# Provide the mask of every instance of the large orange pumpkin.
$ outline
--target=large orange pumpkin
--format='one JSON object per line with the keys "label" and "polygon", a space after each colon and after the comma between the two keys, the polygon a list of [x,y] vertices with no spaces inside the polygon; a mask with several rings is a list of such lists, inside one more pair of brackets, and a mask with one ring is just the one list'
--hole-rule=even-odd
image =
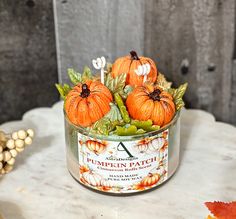
{"label": "large orange pumpkin", "polygon": [[127,108],[130,115],[133,119],[135,119],[145,121],[149,119],[151,119],[155,125],[163,126],[171,121],[175,113],[175,104],[174,104],[172,96],[167,92],[162,90],[159,86],[149,85],[151,84],[144,84],[146,85],[136,87],[129,95],[127,98],[126,103]]}
{"label": "large orange pumpkin", "polygon": [[144,76],[138,76],[135,71],[136,70],[137,70],[139,65],[149,64],[151,68],[149,73],[147,76],[147,81],[154,82],[156,81],[158,73],[156,66],[153,60],[149,58],[140,56],[139,58],[137,54],[135,51],[130,51],[130,56],[126,56],[118,58],[114,63],[112,66],[112,76],[115,77],[119,75],[119,74],[126,73],[127,75],[126,80],[126,84],[134,85],[142,85],[143,83]]}
{"label": "large orange pumpkin", "polygon": [[65,104],[65,110],[67,115],[69,119],[73,124],[82,126],[83,127],[88,127],[101,118],[110,111],[110,107],[109,103],[113,100],[112,95],[108,89],[108,88],[98,81],[94,81],[88,80],[85,84],[80,83],[71,90],[66,97]]}

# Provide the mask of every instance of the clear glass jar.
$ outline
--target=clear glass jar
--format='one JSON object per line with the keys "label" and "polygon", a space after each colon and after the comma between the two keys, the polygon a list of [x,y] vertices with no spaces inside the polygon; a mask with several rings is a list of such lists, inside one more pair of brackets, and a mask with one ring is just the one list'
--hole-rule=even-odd
{"label": "clear glass jar", "polygon": [[67,163],[68,169],[72,176],[81,184],[91,189],[109,194],[129,194],[149,190],[162,184],[172,176],[178,167],[179,162],[180,140],[180,112],[177,112],[171,122],[159,130],[143,134],[131,136],[108,136],[96,135],[89,133],[86,129],[74,125],[70,122],[65,113],[65,130],[67,153]]}

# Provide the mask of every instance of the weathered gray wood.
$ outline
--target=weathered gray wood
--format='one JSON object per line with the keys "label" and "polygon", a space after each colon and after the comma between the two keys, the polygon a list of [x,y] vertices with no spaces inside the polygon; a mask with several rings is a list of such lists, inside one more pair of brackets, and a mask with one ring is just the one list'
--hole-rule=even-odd
{"label": "weathered gray wood", "polygon": [[[153,58],[157,63],[159,70],[177,85],[186,81],[189,82],[189,88],[185,99],[188,107],[201,108],[213,113],[218,120],[236,123],[234,113],[236,113],[236,101],[234,97],[236,84],[232,69],[232,57],[234,45],[235,15],[235,0],[214,0],[210,1],[204,0],[180,0],[176,1],[170,0],[151,0],[147,1],[137,0],[121,0],[111,1],[107,0],[93,1],[72,0],[64,1],[55,0],[56,5],[58,34],[58,47],[60,51],[58,55],[60,61],[59,66],[61,81],[66,81],[66,68],[71,67],[82,69],[84,64],[89,64],[92,58],[105,54],[109,60],[113,61],[118,56],[127,54],[130,49],[136,49],[139,53]],[[182,66],[187,63],[188,68]]]}
{"label": "weathered gray wood", "polygon": [[55,1],[57,25],[58,34],[57,35],[59,52],[58,56],[59,62],[59,73],[60,81],[67,81],[66,71],[69,66],[81,70],[84,65],[91,65],[91,60],[104,54],[108,60],[113,60],[117,57],[125,54],[134,48],[139,52],[142,53],[143,49],[144,35],[143,31],[144,21],[143,0],[132,1],[134,0],[119,0],[115,1],[105,0],[96,1],[92,0],[83,1],[73,0],[68,1]]}
{"label": "weathered gray wood", "polygon": [[[234,28],[235,32],[234,35],[234,48],[232,64],[232,73],[231,88],[231,92],[230,109],[230,122],[234,124],[236,124],[236,23],[235,21]],[[235,10],[236,8],[236,3],[235,5]],[[236,15],[235,18],[236,20]],[[236,10],[235,11],[236,13]]]}
{"label": "weathered gray wood", "polygon": [[234,124],[236,124],[236,59],[234,59],[232,63],[232,81],[231,86],[232,84],[231,89],[232,89],[231,92],[230,109],[230,122]]}
{"label": "weathered gray wood", "polygon": [[8,120],[19,119],[25,111],[38,106],[50,106],[59,99],[58,95],[53,84],[57,82],[56,51],[54,36],[54,28],[52,4],[51,0],[36,1],[30,0],[0,0],[0,123]]}
{"label": "weathered gray wood", "polygon": [[[145,46],[145,55],[158,56],[157,61],[159,61],[159,68],[171,79],[176,83],[189,82],[189,88],[186,97],[186,101],[190,107],[201,108],[211,112],[215,115],[217,119],[225,121],[230,121],[229,114],[229,107],[231,92],[231,65],[234,37],[234,6],[235,0],[219,1],[205,1],[201,0],[191,1],[171,1],[161,0],[159,1],[152,1],[151,5],[148,1],[146,5],[147,14],[146,18],[150,24],[146,30],[146,35],[151,36],[147,38]],[[190,64],[189,71],[186,75],[181,74],[181,63],[183,59],[188,59]],[[151,18],[148,14],[152,14]]]}

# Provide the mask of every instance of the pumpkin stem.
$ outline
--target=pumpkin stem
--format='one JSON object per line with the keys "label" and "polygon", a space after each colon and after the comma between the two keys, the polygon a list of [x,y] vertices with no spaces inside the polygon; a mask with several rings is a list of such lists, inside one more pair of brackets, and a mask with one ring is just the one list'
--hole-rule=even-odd
{"label": "pumpkin stem", "polygon": [[130,51],[130,53],[132,60],[139,60],[139,58],[136,52],[137,51]]}
{"label": "pumpkin stem", "polygon": [[82,84],[82,93],[81,91],[80,95],[82,98],[86,98],[90,95],[90,91],[87,84]]}
{"label": "pumpkin stem", "polygon": [[160,101],[161,97],[160,99],[161,90],[157,89],[156,88],[153,92],[148,95],[149,97],[155,101]]}

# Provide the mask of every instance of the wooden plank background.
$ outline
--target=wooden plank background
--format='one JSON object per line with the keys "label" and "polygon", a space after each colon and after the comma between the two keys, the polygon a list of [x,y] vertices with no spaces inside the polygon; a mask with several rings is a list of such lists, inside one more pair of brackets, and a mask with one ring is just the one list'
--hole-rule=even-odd
{"label": "wooden plank background", "polygon": [[[71,66],[81,71],[85,64],[91,64],[91,59],[104,54],[109,61],[114,61],[116,57],[123,55],[134,49],[140,54],[152,57],[157,63],[159,70],[164,73],[168,79],[173,80],[176,86],[184,82],[189,82],[189,88],[185,99],[187,107],[204,109],[214,114],[218,120],[236,124],[236,62],[235,11],[236,5],[234,0],[127,0],[54,0],[54,7],[55,17],[53,13],[53,0],[38,1],[34,0],[0,0],[0,122],[20,118],[25,111],[36,106],[49,106],[59,98],[54,88],[54,82],[67,80],[66,69]],[[56,25],[58,68],[58,77],[57,74],[56,49],[55,44],[54,21]]]}
{"label": "wooden plank background", "polygon": [[53,9],[51,0],[40,1],[26,0],[0,0],[0,123],[10,120],[20,119],[24,112],[35,107],[44,106],[50,106],[59,99],[54,84],[58,81],[57,72],[56,51],[54,30]]}
{"label": "wooden plank background", "polygon": [[235,39],[234,35],[235,25],[235,0],[163,0],[151,0],[147,1],[139,0],[101,0],[97,1],[91,0],[84,1],[72,0],[55,0],[55,6],[57,25],[57,30],[59,69],[60,81],[66,81],[66,68],[71,67],[81,70],[85,64],[90,64],[92,59],[98,56],[105,55],[110,61],[114,61],[115,57],[127,54],[131,49],[135,49],[140,54],[153,58],[157,63],[159,70],[165,74],[169,80],[173,80],[176,86],[184,82],[189,82],[189,88],[185,99],[188,107],[204,109],[214,114],[217,119],[236,124],[236,77],[232,67],[233,61],[233,54]]}

